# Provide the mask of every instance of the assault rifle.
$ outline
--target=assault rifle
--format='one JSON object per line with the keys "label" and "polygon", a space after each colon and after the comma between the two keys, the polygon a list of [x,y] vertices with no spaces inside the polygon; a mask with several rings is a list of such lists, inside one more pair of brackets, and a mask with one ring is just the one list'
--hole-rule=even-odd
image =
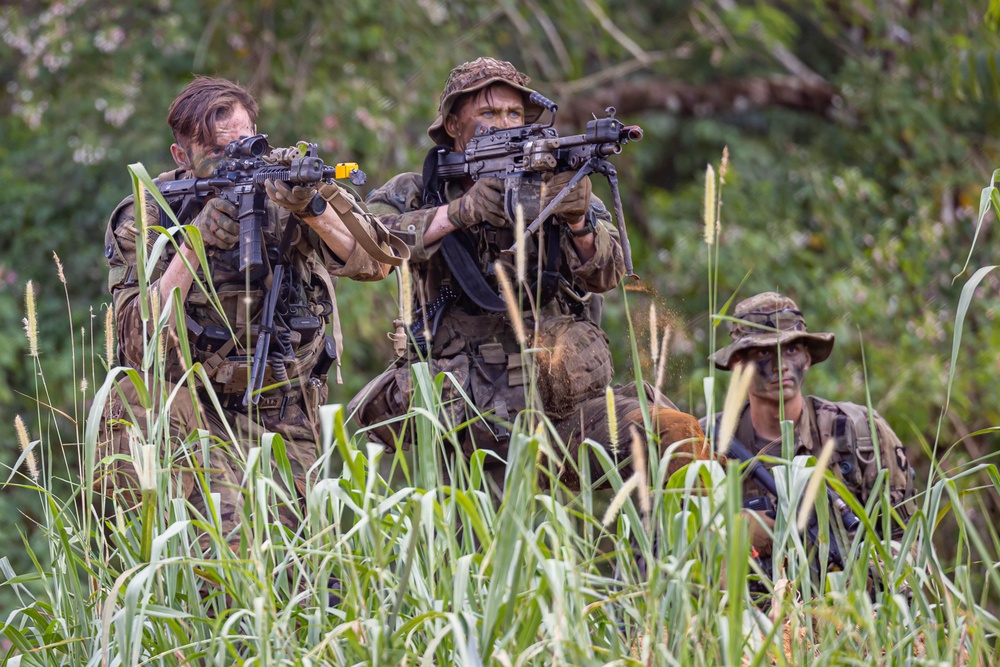
{"label": "assault rifle", "polygon": [[266,133],[233,140],[225,147],[225,156],[210,177],[186,179],[162,183],[158,188],[168,201],[180,200],[175,212],[181,223],[190,220],[202,207],[209,196],[218,196],[236,205],[240,227],[239,270],[250,271],[252,279],[266,272],[262,254],[262,228],[266,215],[267,196],[264,184],[268,180],[278,180],[297,185],[313,185],[336,178],[347,178],[356,185],[364,185],[366,176],[356,163],[342,163],[328,167],[316,153],[316,144],[303,142],[298,145],[300,156],[292,159],[287,165],[267,161],[264,157],[269,147]]}
{"label": "assault rifle", "polygon": [[[771,495],[777,496],[777,490],[775,480],[771,472],[762,465],[744,444],[734,437],[731,441],[727,453],[746,463],[747,473]],[[840,515],[845,529],[849,532],[854,532],[861,524],[861,520],[833,490],[827,488],[827,493],[830,504]],[[844,564],[840,549],[831,532],[831,539],[829,543],[829,560],[837,569],[844,570]],[[817,518],[813,510],[806,531],[806,538],[819,549],[819,536]],[[750,504],[749,509],[761,509]]]}
{"label": "assault rifle", "polygon": [[[608,179],[614,203],[614,215],[620,236],[627,275],[634,277],[630,247],[624,223],[617,171],[607,158],[621,152],[623,145],[641,140],[644,132],[638,125],[623,125],[615,116],[615,108],[606,108],[607,117],[589,120],[584,133],[560,137],[554,126],[558,105],[538,93],[531,93],[530,101],[548,110],[552,116],[547,124],[538,123],[512,128],[481,128],[468,142],[463,153],[453,152],[446,146],[438,146],[431,157],[436,153],[436,164],[428,165],[431,169],[430,177],[445,180],[468,178],[498,177],[504,180],[506,212],[510,219],[514,219],[517,206],[521,205],[525,218],[533,221],[525,228],[525,238],[516,241],[506,252],[514,252],[516,245],[534,233],[579,180],[591,173],[602,175]],[[538,211],[543,173],[579,170],[570,182],[543,210]]]}
{"label": "assault rifle", "polygon": [[[178,220],[185,224],[201,209],[209,196],[218,196],[236,205],[240,225],[239,246],[239,269],[249,273],[251,281],[267,275],[268,267],[264,261],[262,228],[265,221],[267,196],[265,186],[266,180],[278,180],[297,185],[313,185],[347,177],[354,185],[363,185],[367,177],[356,163],[342,163],[329,167],[316,155],[316,144],[302,142],[297,145],[298,155],[279,163],[264,157],[269,148],[266,134],[260,134],[231,141],[225,148],[225,155],[210,177],[178,180],[160,184],[159,189],[175,211]],[[292,351],[288,342],[282,339],[275,324],[275,312],[285,280],[285,253],[297,220],[293,218],[288,223],[273,265],[271,286],[264,300],[249,382],[243,401],[244,406],[259,402],[266,364],[271,353],[272,338],[277,338],[281,348],[276,355],[274,370],[277,379],[288,381],[284,369],[284,360]],[[311,314],[305,328],[318,329],[319,319]],[[324,353],[328,358],[331,345],[325,345]]]}

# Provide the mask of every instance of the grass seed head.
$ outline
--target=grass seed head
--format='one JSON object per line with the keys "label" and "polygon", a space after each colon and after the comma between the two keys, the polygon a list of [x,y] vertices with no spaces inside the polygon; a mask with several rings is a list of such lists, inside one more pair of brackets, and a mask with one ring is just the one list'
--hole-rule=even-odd
{"label": "grass seed head", "polygon": [[105,346],[106,363],[110,369],[113,364],[113,360],[115,356],[114,351],[115,334],[114,313],[113,308],[109,305],[106,310],[104,322]]}
{"label": "grass seed head", "polygon": [[25,308],[26,316],[23,320],[25,330],[29,344],[29,354],[33,357],[37,358],[39,354],[38,343],[36,304],[33,282],[29,280],[26,284],[25,293]]}
{"label": "grass seed head", "polygon": [[619,442],[618,441],[618,421],[617,417],[614,392],[611,386],[606,387],[606,405],[608,420],[608,426],[612,452],[613,456],[617,458]]}
{"label": "grass seed head", "polygon": [[20,415],[15,415],[15,428],[20,448],[23,452],[27,452],[25,460],[29,473],[33,480],[37,481],[39,477],[38,466],[33,451],[29,450],[30,446],[30,442],[26,427]]}
{"label": "grass seed head", "polygon": [[652,510],[649,490],[645,443],[640,436],[638,427],[634,424],[630,426],[631,448],[634,476],[638,478],[639,484],[637,488],[640,506],[643,516],[648,516]]}
{"label": "grass seed head", "polygon": [[57,268],[57,274],[60,281],[63,285],[68,285],[66,280],[62,263],[60,259],[57,254],[53,251],[53,258]]}
{"label": "grass seed head", "polygon": [[709,164],[706,169],[705,193],[704,202],[704,243],[709,246],[714,245],[716,229],[716,184],[714,168]]}
{"label": "grass seed head", "polygon": [[526,332],[521,314],[511,283],[504,267],[500,261],[495,262],[496,271],[510,318],[518,341],[521,346],[527,346],[527,341]]}
{"label": "grass seed head", "polygon": [[401,319],[408,328],[412,326],[413,322],[413,299],[412,276],[408,260],[403,260],[400,267],[400,295],[399,293]]}
{"label": "grass seed head", "polygon": [[716,437],[718,454],[725,454],[733,437],[742,406],[746,399],[749,391],[749,385],[755,371],[755,366],[749,365],[737,364],[734,368],[732,377],[725,397],[721,423]]}
{"label": "grass seed head", "polygon": [[516,246],[515,252],[516,264],[516,279],[519,284],[523,284],[526,282],[527,260],[527,254],[525,250],[523,241],[525,226],[525,221],[523,208],[520,203],[516,206],[515,225],[515,235],[514,235]]}

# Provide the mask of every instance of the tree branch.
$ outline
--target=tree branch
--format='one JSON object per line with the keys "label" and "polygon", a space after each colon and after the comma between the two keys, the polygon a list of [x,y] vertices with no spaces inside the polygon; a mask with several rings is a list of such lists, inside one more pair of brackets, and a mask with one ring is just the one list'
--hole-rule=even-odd
{"label": "tree branch", "polygon": [[644,80],[622,81],[593,90],[574,90],[568,97],[560,100],[559,123],[577,127],[596,114],[601,115],[606,107],[614,106],[622,117],[652,110],[663,110],[682,117],[706,117],[728,112],[737,112],[766,107],[779,107],[827,117],[840,104],[840,98],[835,88],[826,82],[787,76],[772,76],[725,80],[712,83],[697,85],[675,80]]}

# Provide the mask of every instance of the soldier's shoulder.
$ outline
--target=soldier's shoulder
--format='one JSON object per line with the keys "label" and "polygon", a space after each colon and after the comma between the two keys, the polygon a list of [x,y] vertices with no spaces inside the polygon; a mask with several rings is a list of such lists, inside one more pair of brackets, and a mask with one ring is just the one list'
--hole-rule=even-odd
{"label": "soldier's shoulder", "polygon": [[[134,210],[135,198],[134,194],[129,194],[113,209],[108,222],[108,233],[112,233],[120,224],[121,222],[134,217]],[[157,185],[165,182],[177,180],[181,174],[181,170],[175,169],[160,174],[153,179],[153,183]],[[153,197],[147,194],[146,201],[146,207],[148,211],[154,212],[158,210],[158,205]]]}
{"label": "soldier's shoulder", "polygon": [[383,203],[391,205],[402,210],[409,202],[420,199],[423,191],[423,182],[421,174],[414,172],[406,172],[394,176],[381,186],[370,193],[367,198],[367,203]]}
{"label": "soldier's shoulder", "polygon": [[873,422],[880,434],[896,436],[891,427],[885,419],[873,408],[870,412],[867,406],[847,401],[832,401],[814,396],[806,397],[812,401],[817,414],[824,410],[833,412],[844,416],[853,430],[855,436],[870,436],[872,430],[870,426]]}

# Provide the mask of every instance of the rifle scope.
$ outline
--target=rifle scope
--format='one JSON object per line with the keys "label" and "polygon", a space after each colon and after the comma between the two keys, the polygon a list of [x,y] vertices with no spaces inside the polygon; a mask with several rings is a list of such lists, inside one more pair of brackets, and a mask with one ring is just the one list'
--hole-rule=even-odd
{"label": "rifle scope", "polygon": [[257,158],[263,155],[268,149],[267,134],[259,134],[249,137],[244,137],[231,141],[227,146],[225,150],[226,156],[232,158]]}

